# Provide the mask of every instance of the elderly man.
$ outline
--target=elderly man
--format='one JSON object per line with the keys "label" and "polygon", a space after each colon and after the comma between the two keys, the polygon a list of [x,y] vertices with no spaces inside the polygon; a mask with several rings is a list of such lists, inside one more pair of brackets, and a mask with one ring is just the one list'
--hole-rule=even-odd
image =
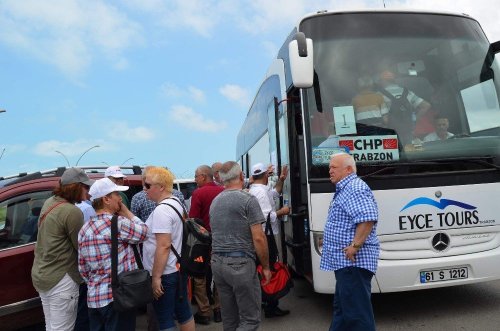
{"label": "elderly man", "polygon": [[[195,180],[198,188],[194,190],[191,200],[191,205],[188,217],[201,219],[208,231],[211,231],[209,211],[213,200],[224,190],[223,186],[220,186],[215,183],[212,168],[207,165],[200,165],[195,172]],[[194,316],[195,322],[201,324],[209,324],[210,320],[210,307],[209,296],[212,278],[211,272],[207,272],[205,277],[193,277],[193,295],[198,306],[198,311]],[[214,317],[214,321],[218,323],[222,321],[221,317],[220,304],[216,288],[214,287],[213,295],[214,303],[213,313]]]}
{"label": "elderly man", "polygon": [[329,208],[324,233],[323,249],[320,266],[321,270],[335,271],[336,284],[333,304],[334,308],[332,323],[330,327],[330,331],[366,331],[375,330],[375,324],[371,302],[371,280],[376,271],[379,252],[379,244],[376,234],[376,226],[378,218],[378,210],[376,202],[370,189],[364,181],[357,177],[355,161],[351,155],[344,153],[332,155],[329,166],[330,181],[336,185],[336,191]]}
{"label": "elderly man", "polygon": [[211,168],[212,168],[213,173],[214,181],[217,185],[223,186],[222,182],[221,182],[219,174],[220,168],[222,167],[222,163],[220,162],[216,162],[214,163],[213,163]]}
{"label": "elderly man", "polygon": [[233,161],[229,161],[224,163],[220,171],[220,176],[226,189],[213,200],[210,210],[210,216],[212,232],[212,270],[215,283],[219,292],[221,302],[223,330],[257,330],[260,324],[261,308],[261,286],[256,270],[255,258],[258,257],[263,267],[263,285],[269,284],[271,276],[268,261],[268,254],[267,241],[261,225],[265,219],[256,198],[243,190],[244,177],[239,164]]}

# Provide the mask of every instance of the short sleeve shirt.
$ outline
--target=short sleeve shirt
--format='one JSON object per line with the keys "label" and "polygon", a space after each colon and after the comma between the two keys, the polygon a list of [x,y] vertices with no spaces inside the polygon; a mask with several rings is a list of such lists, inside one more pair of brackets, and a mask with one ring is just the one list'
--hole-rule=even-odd
{"label": "short sleeve shirt", "polygon": [[[320,265],[321,270],[330,271],[352,266],[366,269],[374,273],[376,272],[379,253],[379,243],[376,233],[376,228],[378,217],[378,208],[373,194],[367,184],[354,174],[351,174],[346,177],[337,183],[335,195],[330,205],[324,232],[324,237],[322,255]],[[351,244],[354,238],[357,224],[369,221],[375,221],[374,225],[363,246],[357,253],[353,262],[346,258],[343,249]]]}
{"label": "short sleeve shirt", "polygon": [[251,227],[256,224],[260,224],[266,221],[257,200],[254,196],[249,193],[242,190],[225,190],[214,199],[210,208],[210,218],[212,233],[212,250],[214,253],[221,252],[244,252],[255,258],[256,255],[251,232]]}
{"label": "short sleeve shirt", "polygon": [[[172,198],[167,198],[160,202],[153,212],[150,215],[146,222],[148,229],[147,238],[143,245],[143,263],[145,269],[152,273],[153,266],[156,248],[156,233],[162,233],[171,234],[172,240],[172,244],[177,252],[181,253],[183,230],[183,222],[178,215],[172,208],[166,204],[172,205],[182,216],[183,212],[183,208],[178,199]],[[167,263],[163,272],[164,275],[173,273],[177,271],[176,264],[177,260],[174,253],[170,252]]]}

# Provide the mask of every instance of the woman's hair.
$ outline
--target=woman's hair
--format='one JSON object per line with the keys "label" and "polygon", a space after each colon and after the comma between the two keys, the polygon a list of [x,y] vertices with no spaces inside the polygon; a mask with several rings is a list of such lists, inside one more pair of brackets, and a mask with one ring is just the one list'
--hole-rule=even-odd
{"label": "woman's hair", "polygon": [[74,183],[65,185],[61,185],[59,181],[59,186],[55,188],[53,192],[54,194],[55,195],[60,197],[64,199],[73,204],[76,203],[80,203],[82,200],[82,194],[83,186],[86,184],[80,183]]}
{"label": "woman's hair", "polygon": [[223,164],[221,169],[219,171],[219,175],[221,180],[225,185],[229,183],[234,180],[239,178],[241,172],[241,168],[237,162],[232,161],[228,161]]}
{"label": "woman's hair", "polygon": [[174,175],[168,170],[162,167],[152,167],[147,170],[147,178],[151,178],[152,182],[148,184],[157,184],[163,186],[166,190],[166,191],[171,193],[173,190]]}

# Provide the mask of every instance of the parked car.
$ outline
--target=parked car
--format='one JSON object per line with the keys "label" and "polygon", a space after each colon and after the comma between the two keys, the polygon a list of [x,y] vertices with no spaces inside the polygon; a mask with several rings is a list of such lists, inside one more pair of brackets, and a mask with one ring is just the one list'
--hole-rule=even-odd
{"label": "parked car", "polygon": [[[31,325],[43,322],[43,314],[40,298],[32,285],[31,276],[31,271],[34,255],[34,248],[36,240],[36,226],[41,207],[46,199],[52,195],[52,191],[58,184],[60,177],[66,168],[61,168],[28,174],[21,174],[0,179],[1,184],[0,189],[0,325],[1,330],[16,330]],[[125,185],[130,186],[129,190],[125,192],[129,198],[142,189],[141,174],[143,170],[139,167],[122,167],[122,171],[126,174]],[[176,180],[174,187],[178,189],[188,198],[196,186],[193,180]],[[97,179],[102,178],[105,167],[81,167],[86,171],[90,178]]]}

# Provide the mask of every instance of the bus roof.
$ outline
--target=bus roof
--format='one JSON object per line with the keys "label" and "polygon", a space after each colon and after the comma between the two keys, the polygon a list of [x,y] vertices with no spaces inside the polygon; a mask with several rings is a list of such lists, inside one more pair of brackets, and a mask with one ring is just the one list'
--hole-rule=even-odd
{"label": "bus roof", "polygon": [[339,14],[368,13],[402,13],[427,14],[446,15],[457,16],[476,20],[472,17],[464,13],[460,13],[444,11],[436,11],[421,9],[393,9],[375,8],[373,9],[367,9],[339,10],[331,10],[333,11],[325,10],[320,10],[316,12],[306,14],[301,17],[296,25],[297,30],[298,29],[302,21],[309,18],[314,17],[325,15]]}

